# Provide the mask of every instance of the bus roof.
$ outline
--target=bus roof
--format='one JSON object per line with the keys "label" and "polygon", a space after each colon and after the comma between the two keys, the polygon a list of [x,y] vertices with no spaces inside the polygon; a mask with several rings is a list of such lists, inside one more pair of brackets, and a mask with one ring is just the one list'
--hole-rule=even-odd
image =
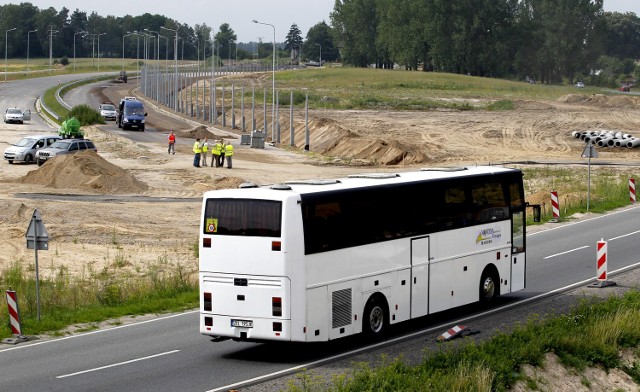
{"label": "bus roof", "polygon": [[434,168],[429,168],[413,171],[392,173],[388,172],[364,173],[356,174],[341,178],[331,179],[317,179],[295,180],[277,184],[260,186],[249,183],[242,184],[239,188],[209,191],[204,194],[204,198],[218,197],[241,198],[240,197],[282,200],[295,195],[299,195],[348,189],[360,188],[383,185],[399,184],[420,181],[438,180],[465,177],[472,177],[482,175],[504,173],[520,173],[518,169],[495,166],[470,166],[468,167]]}

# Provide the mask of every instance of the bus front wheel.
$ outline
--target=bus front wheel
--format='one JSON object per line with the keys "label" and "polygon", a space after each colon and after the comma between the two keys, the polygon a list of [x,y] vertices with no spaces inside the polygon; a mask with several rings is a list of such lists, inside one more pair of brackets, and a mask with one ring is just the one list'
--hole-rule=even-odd
{"label": "bus front wheel", "polygon": [[363,332],[368,335],[373,336],[382,336],[387,331],[389,322],[388,309],[384,300],[377,297],[373,297],[369,299],[364,311],[363,326]]}
{"label": "bus front wheel", "polygon": [[495,297],[499,295],[499,285],[497,272],[493,269],[489,268],[483,272],[480,282],[479,289],[479,301],[482,303],[488,303],[492,301]]}

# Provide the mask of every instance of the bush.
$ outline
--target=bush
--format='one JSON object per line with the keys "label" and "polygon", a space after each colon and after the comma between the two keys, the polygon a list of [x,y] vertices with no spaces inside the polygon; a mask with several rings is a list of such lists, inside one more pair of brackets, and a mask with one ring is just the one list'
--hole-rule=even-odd
{"label": "bush", "polygon": [[63,56],[59,61],[60,64],[66,66],[70,64],[69,60],[67,56]]}
{"label": "bush", "polygon": [[105,122],[103,118],[99,112],[91,107],[87,105],[78,105],[73,107],[69,113],[68,118],[74,117],[80,122],[81,126],[91,125],[96,124],[104,124]]}

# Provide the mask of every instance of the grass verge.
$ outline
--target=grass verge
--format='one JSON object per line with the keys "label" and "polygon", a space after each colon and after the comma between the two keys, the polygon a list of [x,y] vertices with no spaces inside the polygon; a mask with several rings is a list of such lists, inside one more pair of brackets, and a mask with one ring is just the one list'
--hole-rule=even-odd
{"label": "grass verge", "polygon": [[534,317],[518,327],[510,334],[500,334],[489,340],[481,343],[468,342],[461,345],[451,343],[443,350],[425,353],[424,361],[419,366],[409,366],[403,363],[402,358],[382,358],[382,365],[373,369],[370,365],[362,363],[356,365],[352,373],[336,377],[328,386],[311,372],[304,372],[289,384],[288,391],[338,391],[343,392],[354,391],[507,391],[520,379],[529,385],[535,384],[535,380],[530,380],[520,372],[521,365],[541,366],[546,353],[556,353],[563,365],[580,371],[589,366],[600,366],[606,370],[618,368],[630,375],[636,382],[640,382],[640,372],[638,362],[631,366],[623,364],[619,354],[622,349],[631,349],[637,353],[640,345],[640,330],[637,326],[640,319],[640,292],[633,290],[620,297],[614,297],[601,301],[595,299],[585,300],[569,314],[545,319]]}
{"label": "grass verge", "polygon": [[[162,260],[148,267],[147,273],[133,274],[123,274],[107,269],[81,277],[73,277],[66,268],[60,267],[52,278],[40,278],[41,321],[37,321],[37,309],[34,265],[24,266],[24,263],[16,262],[0,274],[0,287],[15,290],[19,295],[19,304],[22,332],[26,335],[49,333],[58,334],[68,325],[94,323],[125,316],[170,312],[192,309],[198,306],[198,296],[197,273],[187,270],[179,264],[171,265]],[[0,337],[12,336],[8,323],[0,326]],[[0,310],[0,320],[8,320],[8,310],[3,306]]]}

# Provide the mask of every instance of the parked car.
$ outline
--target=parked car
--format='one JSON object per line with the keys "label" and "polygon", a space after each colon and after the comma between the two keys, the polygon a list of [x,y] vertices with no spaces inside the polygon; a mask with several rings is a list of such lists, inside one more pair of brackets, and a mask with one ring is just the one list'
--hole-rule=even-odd
{"label": "parked car", "polygon": [[22,124],[26,121],[30,121],[31,111],[28,109],[24,111],[20,109],[13,107],[15,108],[9,108],[5,110],[4,117],[4,123],[17,123]]}
{"label": "parked car", "polygon": [[38,150],[36,154],[36,161],[39,167],[48,160],[53,158],[59,155],[70,154],[85,150],[92,150],[97,152],[97,149],[92,141],[85,139],[62,139],[54,143],[49,147]]}
{"label": "parked car", "polygon": [[110,103],[104,103],[99,106],[98,110],[105,120],[116,120],[116,108],[114,104]]}
{"label": "parked car", "polygon": [[10,164],[17,162],[31,163],[35,162],[36,151],[48,147],[61,138],[59,135],[48,135],[42,135],[26,136],[13,145],[7,148],[4,152],[4,159]]}
{"label": "parked car", "polygon": [[584,82],[580,81],[578,81],[575,86],[578,88],[584,88],[585,86]]}

